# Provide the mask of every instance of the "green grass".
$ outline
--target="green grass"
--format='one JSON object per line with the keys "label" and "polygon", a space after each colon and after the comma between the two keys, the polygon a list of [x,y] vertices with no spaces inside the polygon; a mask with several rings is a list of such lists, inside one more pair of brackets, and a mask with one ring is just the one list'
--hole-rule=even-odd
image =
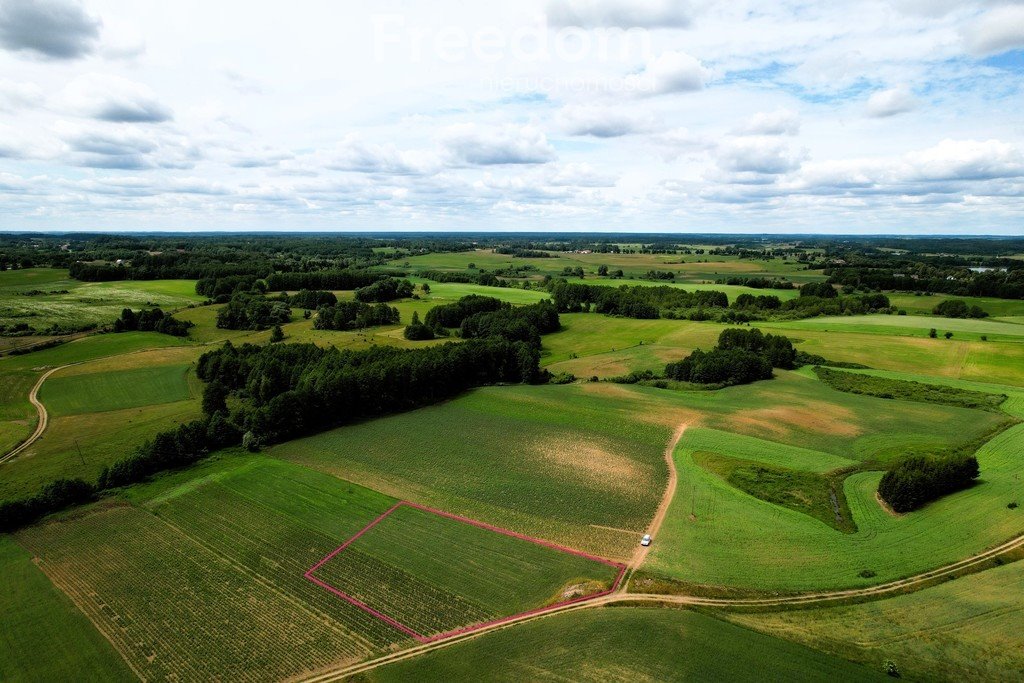
{"label": "green grass", "polygon": [[33,564],[31,556],[7,536],[0,536],[0,573],[5,578],[0,629],[0,679],[8,682],[70,680],[132,681],[137,679],[118,654],[66,596],[54,588],[43,573]]}
{"label": "green grass", "polygon": [[565,599],[610,588],[617,569],[591,560],[406,506],[397,509],[318,570],[316,576],[423,635],[431,635],[504,617]]}
{"label": "green grass", "polygon": [[1024,650],[1021,646],[1021,626],[1024,621],[1024,562],[1015,562],[911,594],[859,605],[763,614],[729,614],[727,618],[748,627],[874,667],[891,658],[898,666],[904,678],[915,680],[953,681],[976,680],[1019,680],[1024,678]]}
{"label": "green grass", "polygon": [[356,678],[368,681],[611,681],[681,681],[704,680],[761,681],[879,680],[882,676],[874,671],[784,640],[754,632],[696,612],[615,607],[594,609],[548,617],[446,647],[411,659],[377,668]]}
{"label": "green grass", "polygon": [[40,567],[60,589],[80,597],[82,611],[108,632],[125,655],[146,679],[274,680],[300,676],[330,666],[340,666],[377,655],[406,638],[396,630],[305,579],[303,573],[320,558],[391,505],[391,498],[313,471],[252,455],[224,455],[128,491],[135,505],[105,503],[60,522],[40,525],[18,532],[18,541],[41,559]]}
{"label": "green grass", "polygon": [[1017,316],[1024,316],[1024,300],[1001,299],[988,297],[966,297],[937,294],[918,296],[912,294],[892,293],[887,293],[891,305],[899,309],[905,310],[910,314],[920,314],[931,315],[935,306],[942,301],[948,299],[959,299],[965,301],[969,306],[977,305],[994,318]]}
{"label": "green grass", "polygon": [[665,395],[646,395],[623,387],[602,385],[496,387],[479,389],[443,404],[342,428],[272,447],[268,454],[324,470],[400,498],[428,505],[608,557],[628,557],[659,503],[667,477],[663,451],[672,431],[681,419]]}
{"label": "green grass", "polygon": [[[202,301],[203,297],[195,294],[195,280],[166,280],[87,283],[69,279],[66,270],[46,269],[27,269],[0,272],[0,318],[8,322],[24,322],[40,330],[53,324],[68,326],[91,324],[101,325],[111,323],[125,307],[136,309],[158,305],[166,310],[175,310]],[[29,296],[23,294],[33,290],[45,293]]]}
{"label": "green grass", "polygon": [[58,374],[49,378],[44,384],[40,392],[40,399],[53,416],[75,415],[86,413],[95,413],[188,400],[192,396],[187,376],[191,369],[191,365],[167,365],[123,370],[64,376]]}

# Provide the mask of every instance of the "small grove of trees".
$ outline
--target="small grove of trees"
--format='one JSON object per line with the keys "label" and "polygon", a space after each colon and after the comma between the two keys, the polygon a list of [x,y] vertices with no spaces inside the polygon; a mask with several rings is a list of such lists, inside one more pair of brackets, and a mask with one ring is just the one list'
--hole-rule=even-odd
{"label": "small grove of trees", "polygon": [[878,491],[881,498],[896,512],[908,512],[919,508],[931,501],[953,492],[964,489],[972,484],[980,474],[979,463],[974,455],[957,455],[953,456],[915,456],[906,458],[898,462],[884,474],[879,484]]}
{"label": "small grove of trees", "polygon": [[466,295],[454,303],[433,307],[426,313],[425,324],[433,330],[438,331],[444,328],[458,328],[466,318],[478,313],[495,311],[509,305],[496,298],[479,295]]}
{"label": "small grove of trees", "polygon": [[981,318],[988,317],[988,313],[976,305],[968,305],[965,301],[958,299],[949,299],[941,302],[933,308],[933,314],[949,318]]}
{"label": "small grove of trees", "polygon": [[233,295],[228,303],[217,313],[216,326],[223,329],[246,330],[263,330],[271,327],[289,322],[291,318],[291,309],[286,302],[269,300],[264,295],[239,292]]}
{"label": "small grove of trees", "polygon": [[152,331],[179,337],[185,337],[188,333],[188,329],[194,326],[193,322],[176,319],[164,313],[161,308],[144,309],[136,313],[127,308],[122,310],[121,316],[114,323],[114,332],[139,331]]}
{"label": "small grove of trees", "polygon": [[406,339],[412,341],[421,341],[434,339],[435,335],[432,329],[428,326],[422,323],[417,312],[414,311],[411,322],[404,330],[403,334]]}
{"label": "small grove of trees", "polygon": [[314,329],[325,330],[336,330],[359,329],[372,326],[398,324],[400,320],[400,315],[398,310],[383,303],[373,304],[364,303],[360,301],[342,301],[331,305],[321,306],[317,311],[317,315],[313,324]]}
{"label": "small grove of trees", "polygon": [[356,290],[355,295],[356,300],[362,302],[386,302],[411,296],[414,290],[412,283],[408,280],[388,277]]}
{"label": "small grove of trees", "polygon": [[718,344],[711,350],[706,352],[698,349],[684,359],[666,365],[665,376],[673,380],[703,384],[735,385],[771,378],[773,367],[790,368],[794,366],[795,352],[789,339],[778,335],[765,335],[758,329],[729,328],[720,334]]}
{"label": "small grove of trees", "polygon": [[323,270],[307,272],[284,272],[271,274],[266,279],[266,286],[269,291],[291,291],[304,289],[317,290],[351,290],[368,286],[386,277],[382,274],[354,268],[347,268],[335,270]]}
{"label": "small grove of trees", "polygon": [[662,309],[724,308],[728,306],[728,297],[721,291],[689,291],[667,286],[648,287],[623,285],[617,288],[598,285],[589,285],[556,280],[551,283],[550,290],[558,312],[578,312],[592,307],[596,312],[627,317],[646,319],[658,318]]}
{"label": "small grove of trees", "polygon": [[93,500],[97,488],[82,479],[59,479],[46,485],[35,495],[0,503],[0,532],[9,532],[34,522],[51,512]]}

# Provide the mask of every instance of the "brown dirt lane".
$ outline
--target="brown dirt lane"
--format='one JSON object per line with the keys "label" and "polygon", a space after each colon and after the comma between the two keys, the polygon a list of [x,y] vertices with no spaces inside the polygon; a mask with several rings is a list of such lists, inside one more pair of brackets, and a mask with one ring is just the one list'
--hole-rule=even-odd
{"label": "brown dirt lane", "polygon": [[[654,540],[666,516],[676,491],[677,485],[677,472],[674,461],[674,452],[689,423],[682,423],[675,431],[664,452],[669,475],[666,489],[658,508],[646,531]],[[636,569],[644,562],[651,547],[638,545],[628,566],[630,573]],[[628,578],[623,583],[622,591],[625,591],[628,582]]]}
{"label": "brown dirt lane", "polygon": [[38,393],[45,380],[51,375],[59,370],[69,367],[75,363],[56,367],[45,372],[37,381],[33,387],[29,395],[29,400],[35,407],[37,411],[38,417],[36,429],[31,436],[2,457],[0,457],[0,465],[15,457],[29,447],[41,437],[47,426],[48,420],[48,414],[46,408],[38,399]]}

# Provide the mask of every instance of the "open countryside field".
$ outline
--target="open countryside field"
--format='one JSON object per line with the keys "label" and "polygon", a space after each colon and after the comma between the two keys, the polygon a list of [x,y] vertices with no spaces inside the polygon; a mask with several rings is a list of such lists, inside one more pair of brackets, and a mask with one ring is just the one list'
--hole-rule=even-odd
{"label": "open countryside field", "polygon": [[191,370],[191,365],[167,365],[153,367],[62,376],[58,373],[47,380],[40,394],[40,399],[51,413],[56,416],[94,413],[187,400],[192,396],[187,376]]}

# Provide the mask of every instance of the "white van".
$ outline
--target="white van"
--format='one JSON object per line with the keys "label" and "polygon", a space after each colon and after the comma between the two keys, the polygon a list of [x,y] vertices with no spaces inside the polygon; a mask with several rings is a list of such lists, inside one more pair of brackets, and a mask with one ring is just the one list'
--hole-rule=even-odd
{"label": "white van", "polygon": [[652,539],[651,535],[647,534],[646,534],[642,537],[641,544],[641,545],[646,547],[650,545],[652,541]]}

